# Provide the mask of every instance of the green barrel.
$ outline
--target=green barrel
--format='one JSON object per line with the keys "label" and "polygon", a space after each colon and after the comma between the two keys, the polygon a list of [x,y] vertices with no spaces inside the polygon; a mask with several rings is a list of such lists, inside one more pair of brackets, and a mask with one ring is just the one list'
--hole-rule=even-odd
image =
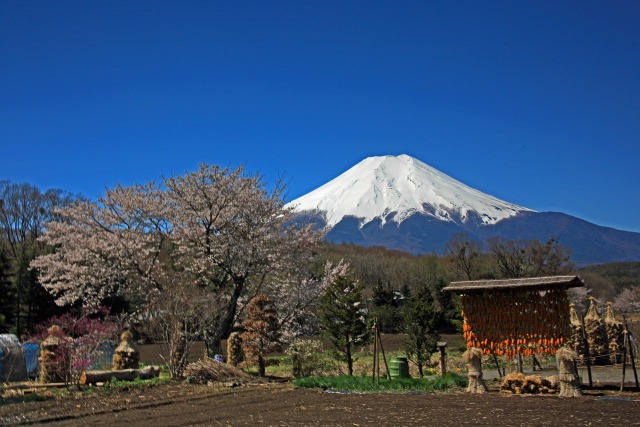
{"label": "green barrel", "polygon": [[402,378],[410,378],[408,361],[406,357],[400,356],[394,356],[390,359],[389,366],[389,372],[391,379]]}

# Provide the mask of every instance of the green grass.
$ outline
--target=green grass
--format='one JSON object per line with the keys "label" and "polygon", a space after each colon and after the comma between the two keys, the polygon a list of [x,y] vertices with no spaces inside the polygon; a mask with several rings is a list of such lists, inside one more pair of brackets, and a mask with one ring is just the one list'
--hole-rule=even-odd
{"label": "green grass", "polygon": [[326,377],[310,377],[298,379],[293,382],[294,386],[302,388],[319,388],[346,391],[371,392],[398,392],[409,391],[432,392],[440,392],[445,391],[454,387],[466,387],[468,383],[466,377],[453,373],[448,373],[443,377],[439,377],[420,379],[413,378],[388,380],[385,378],[381,378],[379,384],[372,381],[371,377],[344,376]]}
{"label": "green grass", "polygon": [[25,395],[18,395],[0,398],[0,405],[5,405],[9,404],[22,403],[51,400],[53,397],[44,396],[39,394],[27,394]]}

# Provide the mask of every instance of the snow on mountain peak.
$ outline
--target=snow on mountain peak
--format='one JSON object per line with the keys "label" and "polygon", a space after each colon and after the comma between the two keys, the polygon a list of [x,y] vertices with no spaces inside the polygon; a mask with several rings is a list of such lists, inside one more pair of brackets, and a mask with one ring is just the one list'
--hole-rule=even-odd
{"label": "snow on mountain peak", "polygon": [[381,219],[383,224],[389,220],[400,223],[414,214],[419,213],[431,216],[444,221],[466,222],[470,213],[475,213],[483,224],[492,224],[530,209],[508,203],[469,187],[413,157],[404,154],[397,156],[368,157],[334,179],[313,191],[287,204],[297,212],[312,211],[324,212],[327,227],[331,228],[346,216],[361,218],[361,226],[377,218]]}

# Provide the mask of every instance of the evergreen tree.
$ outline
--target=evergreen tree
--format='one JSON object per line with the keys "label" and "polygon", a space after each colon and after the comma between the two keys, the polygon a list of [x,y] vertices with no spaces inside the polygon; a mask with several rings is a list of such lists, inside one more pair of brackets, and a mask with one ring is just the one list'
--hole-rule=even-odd
{"label": "evergreen tree", "polygon": [[409,360],[417,366],[420,377],[424,376],[424,367],[429,363],[431,356],[437,349],[437,343],[440,335],[438,327],[442,320],[442,312],[439,308],[434,299],[430,289],[426,286],[421,286],[405,304],[403,311],[405,321],[404,326],[407,337],[404,342],[405,351]]}
{"label": "evergreen tree", "polygon": [[367,320],[367,314],[362,301],[362,286],[354,280],[341,274],[329,285],[321,299],[320,306],[321,311],[320,316],[322,327],[322,335],[330,340],[333,346],[333,355],[336,360],[347,363],[348,375],[353,375],[354,352],[359,347],[367,343],[370,335]]}
{"label": "evergreen tree", "polygon": [[400,294],[392,289],[390,285],[385,285],[379,280],[378,284],[373,288],[372,292],[370,316],[378,318],[378,324],[381,332],[386,333],[397,333],[401,332],[402,326],[402,317],[400,308],[402,300]]}

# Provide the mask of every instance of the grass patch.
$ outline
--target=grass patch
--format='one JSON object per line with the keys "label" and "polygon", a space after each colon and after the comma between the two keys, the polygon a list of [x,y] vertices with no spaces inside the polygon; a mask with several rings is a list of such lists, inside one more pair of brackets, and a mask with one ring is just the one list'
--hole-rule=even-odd
{"label": "grass patch", "polygon": [[121,389],[142,388],[156,385],[162,383],[166,382],[171,381],[169,378],[155,377],[150,379],[143,379],[137,378],[133,380],[123,380],[111,379],[109,382],[105,383],[104,388],[117,389]]}
{"label": "grass patch", "polygon": [[321,377],[310,377],[298,379],[293,382],[294,386],[302,388],[319,388],[346,391],[371,392],[397,392],[410,391],[433,392],[440,392],[448,390],[455,387],[465,387],[469,384],[467,378],[458,374],[449,372],[443,377],[439,377],[419,379],[414,378],[389,380],[385,378],[381,378],[379,384],[375,382],[369,377],[347,376]]}
{"label": "grass patch", "polygon": [[19,403],[23,403],[43,401],[49,400],[54,397],[39,395],[41,394],[27,394],[25,395],[17,395],[5,397],[0,398],[0,405],[5,405]]}

